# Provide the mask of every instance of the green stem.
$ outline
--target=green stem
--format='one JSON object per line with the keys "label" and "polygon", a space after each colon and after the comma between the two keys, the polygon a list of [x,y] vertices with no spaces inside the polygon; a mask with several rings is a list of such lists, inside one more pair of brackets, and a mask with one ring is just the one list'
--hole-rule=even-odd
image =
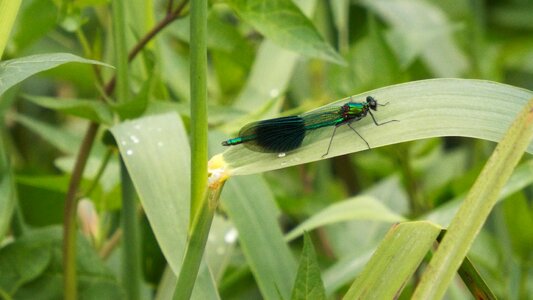
{"label": "green stem", "polygon": [[209,189],[207,195],[206,199],[204,199],[203,204],[193,222],[192,231],[187,244],[184,257],[173,298],[179,300],[186,300],[190,299],[201,263],[211,225],[222,188],[223,182],[217,189]]}
{"label": "green stem", "polygon": [[207,0],[192,0],[191,5],[190,33],[191,41],[190,45],[191,85],[191,191],[191,203],[190,220],[194,222],[194,217],[202,204],[207,186],[207,163],[208,155],[207,150],[208,146],[207,139],[207,52],[206,44],[207,28]]}
{"label": "green stem", "polygon": [[[65,200],[64,219],[63,256],[64,280],[64,295],[65,299],[77,299],[76,262],[75,258],[76,256],[75,249],[76,229],[75,218],[77,199],[76,195],[81,181],[81,177],[98,130],[99,124],[95,123],[90,123],[79,151],[69,184],[69,186]],[[167,17],[159,23],[136,44],[130,53],[129,57],[129,61],[133,60],[143,47],[163,29],[180,16],[185,4],[183,4],[176,9],[171,17]],[[105,88],[106,95],[111,95],[115,87],[115,80],[114,78],[108,82]]]}
{"label": "green stem", "polygon": [[123,4],[123,0],[112,0],[113,22],[113,32],[114,52],[117,70],[117,79],[116,100],[119,104],[128,101],[129,90],[128,73],[128,57],[125,32],[126,34],[125,8]]}
{"label": "green stem", "polygon": [[96,188],[109,162],[111,157],[114,152],[112,149],[108,149],[100,166],[96,174],[91,183],[91,184],[85,193],[85,197],[89,197]]}
{"label": "green stem", "polygon": [[123,282],[126,292],[126,299],[140,299],[141,273],[141,264],[138,233],[138,215],[137,215],[135,191],[133,184],[125,165],[122,159],[120,160],[122,198],[122,215],[123,239]]}
{"label": "green stem", "polygon": [[21,0],[0,0],[0,60],[2,56],[6,45],[9,38],[10,33],[17,15],[19,8],[21,4]]}
{"label": "green stem", "polygon": [[78,197],[76,197],[77,191],[82,178],[83,172],[95,137],[98,129],[98,124],[94,123],[90,123],[80,148],[72,174],[66,196],[64,214],[63,258],[64,278],[64,297],[68,300],[73,300],[77,299],[77,285],[76,262],[76,211]]}

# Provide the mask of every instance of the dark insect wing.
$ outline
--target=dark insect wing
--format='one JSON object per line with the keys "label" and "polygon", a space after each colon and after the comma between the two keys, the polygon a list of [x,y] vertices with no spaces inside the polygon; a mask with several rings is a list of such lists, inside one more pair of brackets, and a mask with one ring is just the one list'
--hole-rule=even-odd
{"label": "dark insect wing", "polygon": [[242,144],[248,149],[259,152],[281,153],[293,150],[300,146],[305,136],[305,124],[303,119],[299,116],[290,116],[286,117],[277,118],[251,123],[243,127],[238,135],[247,141]]}
{"label": "dark insect wing", "polygon": [[314,129],[322,127],[331,126],[336,125],[334,124],[342,118],[341,107],[337,106],[331,106],[312,111],[301,115],[304,120],[307,129]]}

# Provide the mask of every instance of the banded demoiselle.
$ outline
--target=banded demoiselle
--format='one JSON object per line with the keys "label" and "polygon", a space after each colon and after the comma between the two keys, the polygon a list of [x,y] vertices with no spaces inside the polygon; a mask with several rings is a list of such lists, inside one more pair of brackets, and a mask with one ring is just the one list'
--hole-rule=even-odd
{"label": "banded demoiselle", "polygon": [[371,111],[377,111],[377,106],[384,106],[387,104],[380,104],[371,96],[367,96],[365,102],[348,102],[339,107],[327,107],[299,115],[282,117],[264,120],[247,124],[240,131],[237,137],[222,142],[222,146],[230,146],[242,144],[247,148],[253,151],[259,152],[276,153],[283,153],[294,150],[300,147],[304,139],[309,132],[325,127],[334,126],[333,132],[326,153],[321,157],[325,157],[329,152],[337,128],[345,124],[349,126],[366,144],[370,150],[370,145],[355,129],[351,124],[362,119],[369,113],[377,127],[398,120],[392,120],[382,123],[378,123]]}

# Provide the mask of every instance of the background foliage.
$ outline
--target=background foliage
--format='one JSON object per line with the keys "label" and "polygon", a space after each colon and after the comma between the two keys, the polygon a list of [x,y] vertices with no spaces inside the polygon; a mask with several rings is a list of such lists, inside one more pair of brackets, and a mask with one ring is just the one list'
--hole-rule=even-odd
{"label": "background foliage", "polygon": [[[77,156],[88,127],[94,126],[96,135],[76,197],[80,199],[76,214],[82,234],[77,238],[78,291],[83,298],[112,297],[171,298],[183,255],[189,219],[190,177],[189,171],[190,81],[189,3],[185,1],[127,1],[123,9],[125,29],[119,33],[128,51],[141,50],[124,75],[130,85],[125,100],[116,101],[109,84],[120,70],[64,55],[26,58],[35,54],[66,52],[119,67],[116,37],[111,34],[115,20],[110,0],[77,1],[29,0],[22,3],[1,61],[24,57],[31,74],[47,69],[11,88],[7,80],[19,74],[3,65],[0,69],[1,82],[0,205],[0,295],[6,298],[31,298],[37,293],[46,299],[60,298],[63,292],[62,245],[61,227]],[[209,135],[210,156],[224,151],[219,142],[235,134],[245,123],[282,114],[300,113],[345,97],[394,84],[429,78],[452,77],[485,79],[533,90],[533,4],[528,1],[393,0],[355,1],[228,0],[210,2],[207,19]],[[344,296],[394,222],[409,220],[430,220],[446,227],[458,204],[472,185],[495,146],[494,142],[456,137],[445,137],[406,142],[256,175],[230,179],[221,196],[220,213],[215,217],[204,258],[210,269],[202,267],[193,297],[222,299],[334,297]],[[470,251],[468,256],[495,295],[507,299],[533,299],[533,209],[531,184],[533,173],[530,157],[525,157],[502,192],[500,199]],[[139,239],[133,244],[120,243],[124,232],[123,198],[128,187],[114,143],[118,144],[140,201],[136,207]],[[139,248],[140,288],[123,278],[125,247]],[[471,294],[460,280],[455,280],[446,293],[449,299],[463,299]],[[149,31],[168,20],[168,25],[143,47],[135,48]],[[410,298],[423,267],[405,285],[399,298]],[[486,106],[487,112],[508,113],[508,105]],[[302,238],[304,229],[311,230],[308,238]],[[142,160],[155,154],[160,160]]]}

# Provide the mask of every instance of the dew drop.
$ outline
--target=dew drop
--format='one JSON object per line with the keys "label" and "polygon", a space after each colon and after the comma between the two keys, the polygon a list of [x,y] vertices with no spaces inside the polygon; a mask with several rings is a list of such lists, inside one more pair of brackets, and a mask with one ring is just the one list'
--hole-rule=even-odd
{"label": "dew drop", "polygon": [[129,149],[126,150],[126,155],[132,155],[133,154],[133,150]]}
{"label": "dew drop", "polygon": [[226,233],[224,237],[224,241],[229,244],[233,244],[236,240],[238,236],[238,233],[236,229],[234,228],[232,228]]}
{"label": "dew drop", "polygon": [[130,138],[132,142],[136,144],[139,143],[140,139],[139,141],[139,138],[134,135],[131,135]]}

